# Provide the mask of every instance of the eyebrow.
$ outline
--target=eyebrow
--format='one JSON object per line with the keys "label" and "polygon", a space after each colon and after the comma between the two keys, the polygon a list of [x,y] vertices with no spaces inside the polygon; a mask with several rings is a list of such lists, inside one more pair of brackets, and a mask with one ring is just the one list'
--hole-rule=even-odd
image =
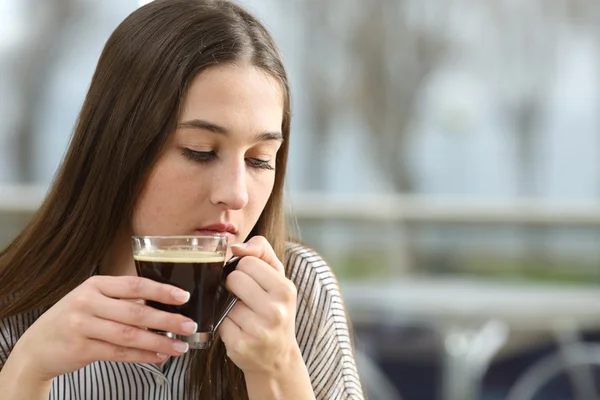
{"label": "eyebrow", "polygon": [[[222,126],[206,121],[198,119],[192,119],[194,120],[185,121],[178,124],[178,128],[188,128],[199,129],[207,131],[224,136],[228,136],[230,133],[228,129]],[[284,138],[281,132],[262,132],[255,137],[255,142],[276,141],[283,141]]]}

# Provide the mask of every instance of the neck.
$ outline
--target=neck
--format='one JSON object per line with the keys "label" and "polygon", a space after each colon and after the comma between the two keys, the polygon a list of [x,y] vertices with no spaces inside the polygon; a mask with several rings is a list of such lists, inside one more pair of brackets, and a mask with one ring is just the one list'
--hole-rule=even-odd
{"label": "neck", "polygon": [[126,232],[121,232],[115,239],[109,250],[103,259],[99,271],[101,275],[124,276],[135,276],[137,274],[134,262],[131,241],[131,235]]}

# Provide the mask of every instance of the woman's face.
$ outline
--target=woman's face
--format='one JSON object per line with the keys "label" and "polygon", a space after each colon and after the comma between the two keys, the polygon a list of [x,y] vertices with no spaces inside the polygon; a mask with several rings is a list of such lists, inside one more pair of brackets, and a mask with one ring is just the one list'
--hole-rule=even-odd
{"label": "woman's face", "polygon": [[261,70],[249,65],[209,67],[194,79],[183,103],[178,127],[150,174],[135,208],[132,224],[133,235],[193,235],[227,232],[230,244],[244,241],[256,223],[268,200],[274,186],[276,154],[282,143],[283,93],[278,81]]}

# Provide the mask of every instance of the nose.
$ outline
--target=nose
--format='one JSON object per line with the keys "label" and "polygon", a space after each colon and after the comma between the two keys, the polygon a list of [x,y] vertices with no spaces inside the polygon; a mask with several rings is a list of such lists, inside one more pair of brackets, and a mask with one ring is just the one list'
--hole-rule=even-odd
{"label": "nose", "polygon": [[248,204],[247,175],[245,160],[235,160],[237,161],[223,162],[215,171],[212,182],[211,202],[216,205],[221,205],[230,210],[240,210]]}

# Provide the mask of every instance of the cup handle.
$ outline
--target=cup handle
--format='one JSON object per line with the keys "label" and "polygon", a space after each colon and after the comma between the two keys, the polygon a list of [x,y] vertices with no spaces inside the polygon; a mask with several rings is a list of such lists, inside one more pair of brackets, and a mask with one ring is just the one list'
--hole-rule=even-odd
{"label": "cup handle", "polygon": [[[222,280],[221,285],[225,291],[225,281],[228,275],[236,269],[237,265],[242,258],[238,256],[234,256],[224,265],[223,270],[222,276]],[[235,305],[238,300],[238,298],[234,295],[232,300],[231,300],[214,326],[213,330],[213,334],[216,333],[218,328],[231,310]]]}

